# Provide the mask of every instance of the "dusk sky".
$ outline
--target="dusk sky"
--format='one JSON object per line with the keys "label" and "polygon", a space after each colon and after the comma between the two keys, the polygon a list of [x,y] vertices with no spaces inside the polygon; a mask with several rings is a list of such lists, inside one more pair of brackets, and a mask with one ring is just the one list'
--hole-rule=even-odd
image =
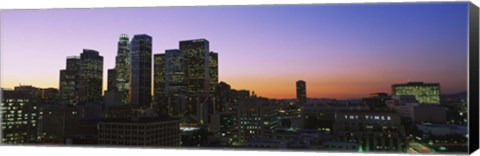
{"label": "dusk sky", "polygon": [[66,57],[80,54],[84,48],[98,50],[104,58],[104,89],[106,89],[107,70],[114,67],[117,50],[117,42],[120,34],[126,33],[132,38],[134,34],[147,34],[153,37],[153,54],[164,53],[164,49],[176,49],[180,40],[204,38],[210,41],[210,50],[219,53],[219,79],[230,84],[232,88],[253,90],[259,96],[275,98],[295,98],[295,82],[301,79],[307,82],[307,96],[311,98],[343,98],[364,97],[373,92],[391,92],[391,84],[412,81],[439,82],[443,93],[452,93],[466,91],[467,83],[467,32],[468,2],[463,2],[450,3],[356,4],[289,5],[251,6],[170,7],[145,8],[71,9],[33,10],[2,10],[0,19],[1,53],[1,87],[10,88],[22,84],[44,88],[49,87],[59,88],[59,71],[66,68]]}

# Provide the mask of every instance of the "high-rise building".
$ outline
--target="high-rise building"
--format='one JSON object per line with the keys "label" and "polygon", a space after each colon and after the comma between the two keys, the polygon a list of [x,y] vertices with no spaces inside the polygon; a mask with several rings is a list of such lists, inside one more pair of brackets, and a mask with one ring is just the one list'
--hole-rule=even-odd
{"label": "high-rise building", "polygon": [[66,64],[66,69],[60,71],[60,75],[59,94],[59,100],[61,104],[72,105],[76,105],[78,101],[79,81],[80,57],[76,56],[70,56],[72,57],[67,57]]}
{"label": "high-rise building", "polygon": [[151,103],[151,98],[152,74],[152,37],[145,34],[135,35],[132,40],[130,44],[131,59],[130,86],[130,100],[131,104],[138,105],[145,108],[150,107]]}
{"label": "high-rise building", "polygon": [[182,60],[182,65],[185,72],[185,78],[184,82],[186,89],[186,93],[188,97],[184,109],[183,109],[187,116],[192,118],[201,124],[208,118],[208,114],[212,112],[212,104],[214,101],[213,96],[214,90],[210,86],[213,81],[218,81],[218,74],[214,76],[217,79],[211,79],[212,75],[210,74],[216,74],[210,70],[215,68],[219,65],[211,65],[210,62],[211,59],[213,64],[216,64],[215,59],[215,53],[210,54],[209,47],[209,41],[205,39],[196,39],[194,40],[185,40],[179,42],[179,48],[181,52]]}
{"label": "high-rise building", "polygon": [[298,102],[303,105],[304,103],[305,105],[307,101],[306,92],[306,82],[302,80],[300,80],[296,82],[296,93]]}
{"label": "high-rise building", "polygon": [[39,100],[40,101],[39,97],[33,96],[27,92],[23,91],[15,90],[5,90],[1,90],[3,97],[0,106],[3,109],[1,110],[2,120],[1,124],[2,130],[2,144],[21,144],[36,143],[38,134],[37,129],[37,119],[38,115],[37,110]]}
{"label": "high-rise building", "polygon": [[98,51],[88,49],[84,49],[80,55],[79,82],[78,88],[79,88],[78,96],[79,94],[79,103],[85,103],[94,102],[102,99],[102,94],[103,72],[103,57],[99,55]]}
{"label": "high-rise building", "polygon": [[185,82],[186,76],[185,64],[184,64],[181,51],[176,49],[170,49],[172,50],[167,50],[165,51],[164,62],[164,81],[165,85],[164,94],[167,96],[178,96],[181,94],[186,94],[186,86]]}
{"label": "high-rise building", "polygon": [[182,104],[183,99],[186,95],[186,84],[185,86],[186,73],[185,66],[182,58],[181,51],[176,49],[165,50],[165,54],[159,54],[155,55],[155,72],[154,79],[155,77],[154,88],[155,88],[154,93],[158,106],[161,112],[169,115],[173,117],[178,117],[180,112],[180,108]]}
{"label": "high-rise building", "polygon": [[180,41],[179,48],[183,56],[183,65],[185,66],[186,74],[185,84],[187,88],[187,94],[192,95],[208,96],[210,92],[210,69],[209,58],[210,54],[209,47],[209,41],[205,39],[198,39],[194,40],[190,40]]}
{"label": "high-rise building", "polygon": [[415,96],[416,100],[420,103],[436,104],[440,104],[440,84],[438,83],[433,83],[413,82],[408,82],[410,83],[402,84],[396,84],[392,85],[392,94],[397,96],[406,95],[411,95]]}
{"label": "high-rise building", "polygon": [[219,82],[218,66],[218,53],[212,52],[210,52],[209,55],[208,59],[209,69],[209,73],[210,85],[209,83],[210,90],[210,94],[215,93],[216,86]]}
{"label": "high-rise building", "polygon": [[124,34],[121,34],[118,44],[118,49],[116,58],[115,70],[116,68],[116,92],[117,90],[120,97],[120,101],[123,103],[121,104],[125,104],[129,103],[130,78],[130,62],[130,54],[129,43],[129,39],[128,35]]}

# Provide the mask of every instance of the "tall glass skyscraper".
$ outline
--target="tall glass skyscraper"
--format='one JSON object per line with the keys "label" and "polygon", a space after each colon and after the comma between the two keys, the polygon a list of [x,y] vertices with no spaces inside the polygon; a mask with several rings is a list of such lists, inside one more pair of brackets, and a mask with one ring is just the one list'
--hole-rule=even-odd
{"label": "tall glass skyscraper", "polygon": [[79,103],[83,103],[94,102],[102,99],[102,94],[103,72],[103,56],[100,56],[98,51],[88,49],[84,49],[80,55],[79,82]]}
{"label": "tall glass skyscraper", "polygon": [[186,78],[185,83],[187,87],[187,93],[190,95],[201,95],[205,96],[209,95],[210,90],[209,85],[210,85],[209,76],[210,78],[209,71],[209,65],[208,61],[209,57],[209,41],[205,39],[198,39],[192,40],[180,41],[180,51],[182,52],[183,58],[184,63],[186,71]]}
{"label": "tall glass skyscraper", "polygon": [[159,54],[155,55],[155,76],[155,91],[154,95],[160,111],[174,117],[181,117],[189,122],[193,121],[202,123],[213,110],[214,95],[218,81],[218,54],[214,52],[209,52],[209,41],[205,39],[197,39],[193,40],[179,41],[179,49],[166,50],[164,54]]}
{"label": "tall glass skyscraper", "polygon": [[411,82],[404,84],[396,84],[392,85],[392,94],[395,95],[411,95],[415,96],[416,100],[420,103],[436,104],[440,104],[440,84],[436,83]]}
{"label": "tall glass skyscraper", "polygon": [[130,54],[129,43],[129,39],[128,35],[124,34],[121,34],[118,43],[118,49],[116,58],[115,70],[116,68],[116,81],[115,85],[116,85],[115,89],[119,95],[120,99],[120,101],[124,104],[125,104],[129,103],[130,77]]}
{"label": "tall glass skyscraper", "polygon": [[130,92],[130,100],[131,104],[140,106],[144,108],[150,107],[151,103],[151,98],[152,74],[152,37],[145,34],[135,35],[132,40],[129,46],[130,48],[131,55]]}
{"label": "tall glass skyscraper", "polygon": [[59,91],[60,103],[68,105],[76,105],[78,101],[78,94],[79,74],[80,58],[77,56],[71,56],[73,57],[68,57],[66,61],[66,69],[60,71],[60,78]]}

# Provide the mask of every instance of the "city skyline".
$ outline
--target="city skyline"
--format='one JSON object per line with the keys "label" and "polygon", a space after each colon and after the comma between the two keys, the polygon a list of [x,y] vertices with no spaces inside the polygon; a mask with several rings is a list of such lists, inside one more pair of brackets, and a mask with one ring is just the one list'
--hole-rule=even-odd
{"label": "city skyline", "polygon": [[[69,10],[30,10],[2,12],[2,87],[12,88],[20,83],[44,88],[51,87],[58,88],[58,71],[65,67],[65,57],[79,54],[83,48],[97,50],[104,58],[103,75],[115,65],[116,47],[118,36],[125,33],[131,36],[144,33],[152,36],[152,55],[162,53],[167,49],[176,48],[178,41],[190,39],[205,38],[211,42],[211,50],[219,53],[219,81],[226,82],[236,89],[246,89],[254,91],[257,95],[272,98],[295,98],[295,80],[305,80],[308,84],[308,97],[348,98],[361,97],[373,92],[390,92],[390,84],[412,81],[434,82],[442,84],[442,94],[466,91],[467,62],[466,47],[467,32],[462,28],[467,26],[466,12],[457,12],[467,7],[466,3],[445,4],[352,5],[274,6],[251,6],[217,7],[191,8],[187,7],[98,9],[92,10],[77,9]],[[123,23],[118,14],[122,12],[132,17],[147,15],[154,15],[168,24],[164,28],[161,21],[154,26],[147,26]],[[207,26],[195,17],[203,15],[210,22],[217,20],[222,23]],[[258,22],[244,25],[258,28],[258,32],[234,25],[247,22]],[[98,15],[98,19],[78,19],[93,14]],[[357,26],[354,30],[343,27],[356,22]],[[23,40],[32,46],[21,46],[17,40]],[[63,19],[75,18],[77,26]],[[107,90],[106,76],[103,77],[103,90]],[[18,64],[19,57],[26,60],[27,64]],[[407,19],[408,14],[420,14],[412,19]],[[45,68],[31,70],[32,64]],[[298,9],[287,15],[285,9]],[[270,27],[274,24],[290,24],[286,26]],[[360,23],[367,19],[375,20],[371,23]],[[367,35],[372,35],[373,39],[363,40]],[[388,11],[383,15],[375,15],[380,11]],[[146,19],[131,19],[140,23]],[[398,32],[390,30],[397,24],[402,25],[395,27]],[[112,25],[125,25],[125,28],[118,28]],[[70,26],[80,31],[70,32]],[[22,34],[32,35],[27,38],[21,38]],[[103,32],[110,26],[116,29]],[[62,32],[57,34],[48,33],[57,30]],[[31,59],[24,57],[30,55],[37,59]],[[319,21],[310,20],[314,15]],[[349,18],[356,14],[359,19]],[[57,46],[52,43],[58,43],[65,46]],[[242,15],[252,11],[252,15]],[[455,13],[442,13],[448,10]],[[326,16],[325,12],[334,14]],[[186,18],[193,21],[182,21]],[[144,30],[140,33],[133,30]],[[323,35],[327,38],[316,38]],[[226,13],[218,16],[218,12]],[[347,21],[341,17],[349,17]],[[183,31],[168,31],[179,29]],[[424,37],[416,34],[423,33]],[[95,33],[98,38],[92,37]]]}

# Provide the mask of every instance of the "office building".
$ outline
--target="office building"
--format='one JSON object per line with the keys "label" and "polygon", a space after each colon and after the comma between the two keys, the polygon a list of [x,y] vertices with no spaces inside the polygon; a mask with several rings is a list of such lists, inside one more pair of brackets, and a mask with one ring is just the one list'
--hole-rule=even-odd
{"label": "office building", "polygon": [[180,145],[180,139],[181,139],[178,119],[164,118],[128,118],[124,119],[108,119],[99,123],[98,128],[98,144],[101,145],[124,146],[140,146],[147,147],[170,146],[176,146]]}
{"label": "office building", "polygon": [[255,137],[259,137],[266,136],[270,135],[272,132],[278,125],[276,118],[276,104],[274,100],[264,99],[266,98],[260,98],[253,97],[249,98],[243,99],[238,102],[238,115],[237,120],[239,123],[239,139],[244,140],[242,141],[247,141]]}
{"label": "office building", "polygon": [[2,144],[23,144],[36,143],[38,131],[37,127],[38,127],[37,121],[38,115],[38,102],[41,100],[37,97],[33,96],[27,92],[23,91],[13,90],[2,90],[1,91],[3,95],[2,99],[0,106],[3,109],[1,110],[2,120],[1,124],[2,130]]}
{"label": "office building", "polygon": [[79,99],[79,103],[85,104],[86,103],[94,102],[98,101],[102,99],[103,69],[103,57],[99,55],[98,51],[88,49],[84,49],[80,55],[79,82],[78,91]]}
{"label": "office building", "polygon": [[411,95],[415,96],[416,100],[420,103],[436,104],[440,104],[440,84],[436,83],[411,82],[409,82],[405,84],[396,84],[392,85],[392,94],[395,95],[399,96],[404,95]]}
{"label": "office building", "polygon": [[66,136],[66,131],[75,122],[72,122],[81,118],[83,113],[81,109],[74,107],[62,105],[43,105],[39,107],[38,123],[38,127],[39,133],[38,138],[40,143],[57,144],[64,144]]}
{"label": "office building", "polygon": [[363,151],[367,151],[397,152],[404,151],[406,147],[405,142],[406,137],[404,128],[401,122],[400,117],[397,113],[388,111],[337,111],[335,115],[335,121],[333,127],[333,131],[336,138],[334,141],[345,141],[357,143],[359,150]]}
{"label": "office building", "polygon": [[61,104],[71,105],[75,105],[78,103],[79,79],[80,58],[77,56],[69,56],[71,57],[67,57],[66,63],[66,67],[65,69],[60,71],[60,75],[59,94],[59,100]]}
{"label": "office building", "polygon": [[115,86],[116,84],[115,90],[118,92],[121,103],[121,104],[125,104],[129,103],[130,77],[131,76],[130,71],[131,73],[130,56],[129,39],[128,35],[124,34],[121,34],[118,43],[118,48],[117,55],[115,59],[116,81]]}
{"label": "office building", "polygon": [[151,106],[152,96],[151,92],[152,82],[152,37],[145,34],[135,35],[132,40],[129,46],[130,47],[131,61],[130,78],[131,76],[130,83],[130,100],[131,104],[140,106],[144,108],[147,108]]}

